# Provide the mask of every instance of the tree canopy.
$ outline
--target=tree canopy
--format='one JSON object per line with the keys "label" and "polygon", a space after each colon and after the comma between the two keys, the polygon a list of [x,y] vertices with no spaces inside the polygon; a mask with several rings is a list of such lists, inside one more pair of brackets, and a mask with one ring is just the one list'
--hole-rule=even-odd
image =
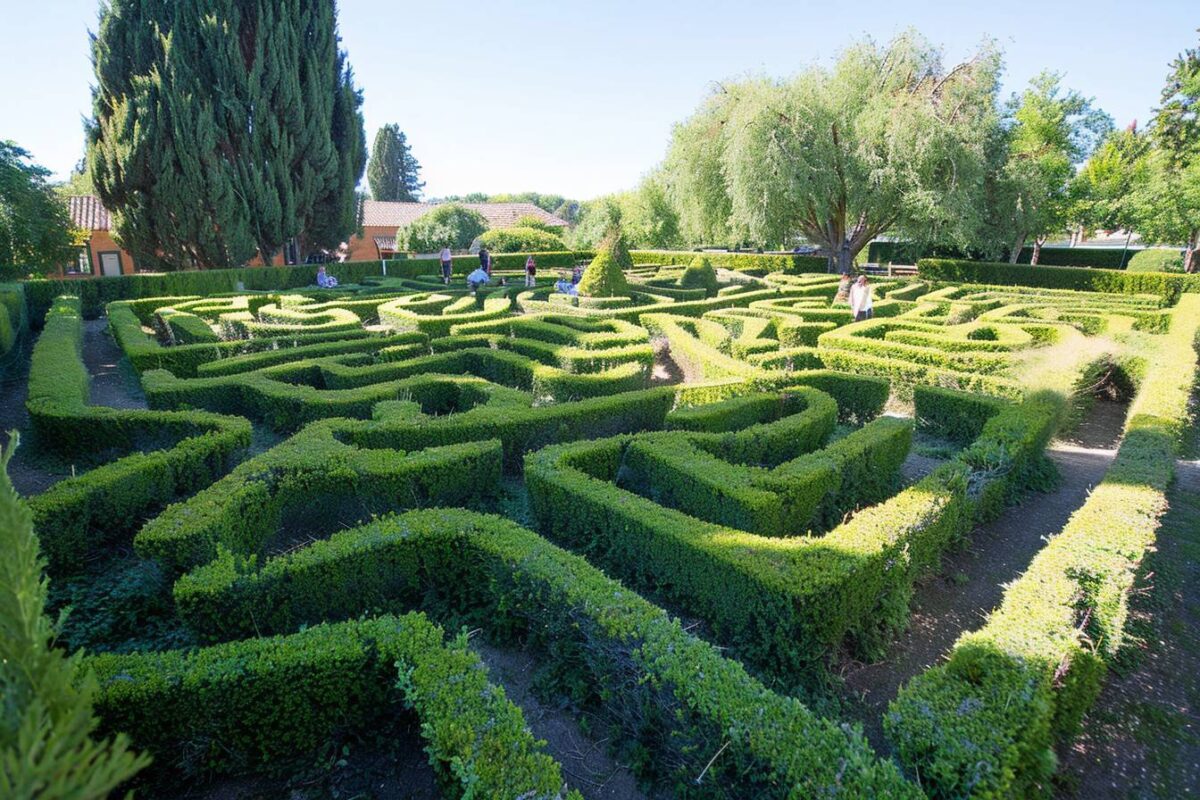
{"label": "tree canopy", "polygon": [[419,180],[420,164],[413,155],[405,134],[397,124],[388,124],[379,129],[375,138],[367,171],[367,177],[373,200],[415,202],[419,200],[425,184]]}
{"label": "tree canopy", "polygon": [[840,271],[849,271],[854,256],[872,239],[890,229],[965,238],[979,217],[985,140],[994,116],[999,55],[987,45],[974,58],[946,70],[939,51],[912,31],[881,47],[869,39],[846,50],[831,70],[813,66],[790,80],[749,80],[722,86],[694,117],[676,129],[666,163],[672,196],[682,203],[683,228],[691,234],[747,236],[761,242],[783,244],[800,234],[831,252]]}
{"label": "tree canopy", "polygon": [[11,141],[0,141],[0,278],[25,277],[30,274],[45,274],[53,272],[73,260],[79,241],[70,219],[66,204],[47,181],[49,171],[31,161],[30,154]]}
{"label": "tree canopy", "polygon": [[1062,89],[1060,76],[1044,71],[1032,79],[1028,88],[1010,101],[1001,132],[1004,159],[994,180],[985,225],[993,228],[993,250],[1002,247],[1015,264],[1026,242],[1032,238],[1035,243],[1033,263],[1037,263],[1037,255],[1048,234],[1065,230],[1073,209],[1070,187],[1076,168],[1113,129],[1111,118],[1078,93]]}
{"label": "tree canopy", "polygon": [[139,261],[169,268],[230,266],[243,263],[257,254],[267,261],[294,237],[302,251],[335,248],[358,227],[356,187],[365,166],[366,149],[360,110],[361,100],[336,29],[336,3],[325,0],[183,0],[167,3],[138,0],[114,0],[103,6],[92,49],[96,75],[88,157],[97,193],[113,214],[115,236]]}
{"label": "tree canopy", "polygon": [[431,254],[445,247],[458,250],[466,250],[477,237],[481,236],[488,228],[486,220],[476,212],[456,203],[448,203],[439,206],[418,218],[408,226],[400,228],[397,233],[397,250]]}

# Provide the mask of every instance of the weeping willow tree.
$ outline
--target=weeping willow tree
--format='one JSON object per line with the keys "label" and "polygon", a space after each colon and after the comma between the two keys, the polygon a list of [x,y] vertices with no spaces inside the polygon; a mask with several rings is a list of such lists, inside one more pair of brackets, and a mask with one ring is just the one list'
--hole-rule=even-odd
{"label": "weeping willow tree", "polygon": [[92,48],[96,75],[88,157],[97,193],[113,214],[116,237],[138,259],[170,268],[230,266],[243,263],[257,253],[266,261],[294,237],[303,251],[335,248],[357,228],[356,186],[365,166],[366,148],[358,93],[337,33],[335,3],[330,0],[113,0],[103,8]]}
{"label": "weeping willow tree", "polygon": [[801,235],[825,249],[839,272],[849,271],[855,256],[870,240],[888,231],[898,231],[915,238],[967,239],[978,223],[987,137],[997,123],[996,96],[1000,57],[989,45],[959,65],[946,69],[940,52],[916,33],[906,33],[884,48],[869,40],[847,49],[832,68],[812,67],[786,80],[756,79],[721,86],[693,117],[676,127],[665,167],[671,194],[679,210],[683,232],[694,241],[744,238],[766,244],[783,244]]}

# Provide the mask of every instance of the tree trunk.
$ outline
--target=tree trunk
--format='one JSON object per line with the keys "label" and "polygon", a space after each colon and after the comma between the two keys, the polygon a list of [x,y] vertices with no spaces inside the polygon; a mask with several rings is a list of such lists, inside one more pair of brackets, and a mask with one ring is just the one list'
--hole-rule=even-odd
{"label": "tree trunk", "polygon": [[1023,249],[1026,239],[1026,235],[1022,233],[1016,240],[1009,256],[1009,263],[1014,265],[1018,263],[1020,255]]}
{"label": "tree trunk", "polygon": [[842,275],[849,274],[853,268],[853,264],[854,254],[851,250],[850,241],[843,241],[837,252],[836,257],[837,272]]}
{"label": "tree trunk", "polygon": [[1185,273],[1193,273],[1197,271],[1197,263],[1196,254],[1198,242],[1200,238],[1200,229],[1192,232],[1191,236],[1189,239],[1184,258],[1183,265]]}
{"label": "tree trunk", "polygon": [[1045,240],[1042,238],[1036,238],[1031,259],[1031,266],[1037,266],[1040,256],[1041,249]]}
{"label": "tree trunk", "polygon": [[1119,269],[1125,269],[1125,259],[1128,252],[1132,234],[1132,228],[1130,227],[1127,231],[1127,235],[1124,244],[1122,255],[1120,262]]}

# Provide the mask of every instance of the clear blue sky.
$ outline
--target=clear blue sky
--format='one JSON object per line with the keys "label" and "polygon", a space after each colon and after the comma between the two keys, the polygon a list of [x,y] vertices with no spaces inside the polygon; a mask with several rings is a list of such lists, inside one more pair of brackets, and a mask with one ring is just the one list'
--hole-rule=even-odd
{"label": "clear blue sky", "polygon": [[[948,61],[967,56],[984,37],[994,37],[1006,53],[1006,95],[1045,67],[1065,74],[1066,85],[1093,97],[1122,127],[1135,117],[1144,123],[1157,99],[1170,59],[1197,41],[1200,13],[1196,0],[1089,1],[1021,0],[963,1],[861,0],[843,3],[775,0],[664,2],[657,0],[611,0],[601,3],[492,0],[405,2],[377,0],[341,0],[340,29],[364,97],[368,140],[379,125],[395,121],[407,132],[432,194],[533,190],[584,198],[630,187],[663,156],[672,124],[690,114],[716,80],[752,73],[785,76],[815,61],[828,62],[849,42],[866,34],[884,40],[911,25],[945,48]],[[0,0],[0,17],[6,21],[0,91],[0,138],[14,139],[54,172],[64,176],[82,152],[81,117],[88,112],[91,79],[87,32],[96,26],[98,0]]]}

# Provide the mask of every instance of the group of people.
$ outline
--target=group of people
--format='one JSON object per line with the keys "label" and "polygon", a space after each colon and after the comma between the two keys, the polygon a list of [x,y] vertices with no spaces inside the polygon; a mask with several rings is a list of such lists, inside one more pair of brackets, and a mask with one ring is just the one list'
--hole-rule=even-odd
{"label": "group of people", "polygon": [[558,280],[554,284],[555,292],[576,296],[578,295],[578,285],[582,277],[582,268],[577,264],[569,275],[565,270],[560,271]]}
{"label": "group of people", "polygon": [[[484,247],[479,250],[479,266],[467,276],[468,287],[473,291],[490,284],[492,276],[492,254]],[[452,253],[448,247],[444,247],[440,254],[441,267],[443,282],[448,286],[451,280],[452,268]],[[536,284],[536,276],[537,270],[536,261],[533,255],[528,255],[525,264],[525,288],[533,288]],[[501,276],[498,285],[507,286],[507,280]]]}

